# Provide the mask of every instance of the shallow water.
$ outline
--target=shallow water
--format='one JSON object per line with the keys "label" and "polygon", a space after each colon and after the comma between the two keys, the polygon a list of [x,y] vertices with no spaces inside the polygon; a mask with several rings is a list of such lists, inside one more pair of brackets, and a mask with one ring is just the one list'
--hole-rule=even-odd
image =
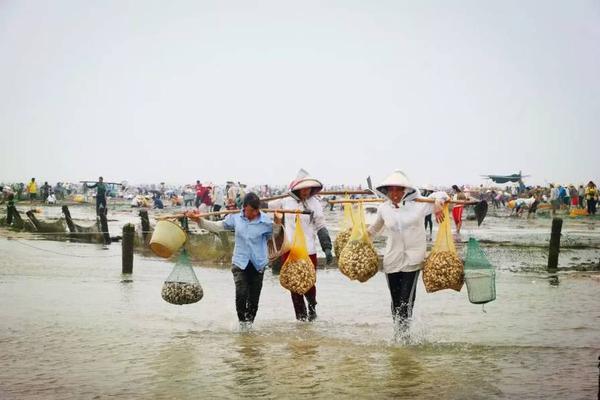
{"label": "shallow water", "polygon": [[295,323],[289,294],[279,286],[278,277],[266,272],[256,326],[249,332],[239,332],[233,299],[234,287],[230,271],[223,269],[195,267],[206,294],[198,304],[174,307],[160,298],[161,285],[173,265],[168,262],[136,256],[133,276],[120,275],[120,245],[103,251],[100,246],[57,242],[0,239],[0,365],[0,398],[74,398],[294,398],[305,394],[314,398],[443,398],[466,399],[509,398],[580,399],[595,397],[598,389],[598,357],[600,353],[600,281],[598,274],[560,273],[558,286],[553,286],[545,275],[498,271],[497,282],[498,300],[483,307],[468,303],[466,289],[427,294],[419,282],[413,327],[408,341],[395,341],[389,307],[389,294],[381,272],[365,284],[350,282],[336,270],[318,271],[319,320],[315,323]]}

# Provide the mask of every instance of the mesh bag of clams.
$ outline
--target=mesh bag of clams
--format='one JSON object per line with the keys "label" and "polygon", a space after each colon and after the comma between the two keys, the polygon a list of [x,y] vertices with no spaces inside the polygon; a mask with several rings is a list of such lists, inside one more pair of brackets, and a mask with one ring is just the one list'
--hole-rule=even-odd
{"label": "mesh bag of clams", "polygon": [[[340,232],[338,233],[334,242],[334,253],[338,261],[341,253],[348,241],[351,235],[352,231],[353,224],[352,219],[352,208],[351,204],[342,204],[344,216],[340,224]],[[350,198],[347,195],[346,198]]]}
{"label": "mesh bag of clams", "polygon": [[377,252],[368,236],[365,223],[362,203],[359,203],[358,207],[352,212],[353,226],[350,238],[339,256],[338,265],[341,272],[352,280],[357,280],[361,282],[365,282],[377,273],[379,265]]}
{"label": "mesh bag of clams", "polygon": [[203,296],[203,290],[192,268],[187,252],[183,249],[172,271],[165,281],[163,285],[161,293],[162,297],[166,302],[177,305],[190,304],[195,303],[201,300]]}
{"label": "mesh bag of clams", "polygon": [[422,277],[427,292],[430,293],[445,289],[452,289],[460,292],[464,282],[464,268],[463,263],[456,250],[452,237],[449,214],[447,205],[443,209],[444,217],[444,221],[440,224],[436,240],[431,252],[424,262]]}
{"label": "mesh bag of clams", "polygon": [[285,262],[282,266],[280,272],[280,285],[294,293],[300,294],[304,294],[316,284],[316,272],[313,264],[309,257],[306,245],[305,236],[301,223],[299,214],[296,215],[294,236],[289,254]]}

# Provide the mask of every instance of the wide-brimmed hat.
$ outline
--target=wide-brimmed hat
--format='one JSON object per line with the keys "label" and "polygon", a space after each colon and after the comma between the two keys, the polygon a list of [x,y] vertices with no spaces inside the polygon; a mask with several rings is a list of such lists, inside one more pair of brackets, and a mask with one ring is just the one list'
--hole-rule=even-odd
{"label": "wide-brimmed hat", "polygon": [[294,191],[307,188],[312,188],[318,190],[316,191],[321,191],[323,187],[323,185],[319,180],[312,178],[305,178],[300,180],[291,182],[290,185],[290,191]]}
{"label": "wide-brimmed hat", "polygon": [[308,172],[302,169],[298,173],[296,178],[290,183],[288,189],[290,193],[303,189],[307,188],[311,188],[311,196],[316,194],[323,189],[323,184],[318,180],[310,176]]}
{"label": "wide-brimmed hat", "polygon": [[403,187],[407,189],[406,192],[412,191],[416,191],[416,189],[405,174],[399,170],[395,170],[392,174],[387,177],[381,184],[376,187],[378,191],[386,195],[387,195],[389,187]]}

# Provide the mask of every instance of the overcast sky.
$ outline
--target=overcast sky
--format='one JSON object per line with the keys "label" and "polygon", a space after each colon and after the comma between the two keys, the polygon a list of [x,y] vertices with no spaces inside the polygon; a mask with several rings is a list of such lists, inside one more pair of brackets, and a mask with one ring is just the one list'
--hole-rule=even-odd
{"label": "overcast sky", "polygon": [[416,184],[485,183],[479,174],[524,172],[531,175],[526,183],[600,181],[599,145],[600,107],[600,1],[446,1],[147,1],[55,1],[1,0],[0,5],[0,181],[25,181],[34,176],[43,181],[92,179],[102,174],[109,181],[186,183],[199,179],[218,183],[231,179],[249,183],[287,184],[301,167],[327,183],[361,184],[369,174],[378,182],[394,169],[403,169]]}

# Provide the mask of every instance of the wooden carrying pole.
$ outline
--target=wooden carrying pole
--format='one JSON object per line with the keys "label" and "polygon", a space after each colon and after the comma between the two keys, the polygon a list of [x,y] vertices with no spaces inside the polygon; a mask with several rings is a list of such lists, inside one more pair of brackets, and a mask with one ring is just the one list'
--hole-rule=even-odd
{"label": "wooden carrying pole", "polygon": [[[320,196],[331,195],[351,195],[353,194],[370,195],[374,194],[370,191],[366,190],[348,190],[346,191],[322,191],[316,194]],[[287,193],[283,194],[260,199],[261,202],[266,202],[280,199],[285,198],[291,195]]]}
{"label": "wooden carrying pole", "polygon": [[[331,200],[327,202],[330,204],[353,203],[380,203],[385,201],[385,199],[377,198],[370,198],[366,199],[353,199]],[[458,200],[460,201],[448,201],[448,203],[452,204],[473,205],[479,203],[476,201],[464,201]],[[435,203],[435,199],[425,198],[418,198],[411,200],[407,201],[413,201],[421,203]]]}
{"label": "wooden carrying pole", "polygon": [[[214,212],[210,212],[197,214],[190,213],[186,214],[174,214],[154,217],[158,220],[169,219],[173,219],[180,218],[186,216],[190,218],[200,218],[210,216],[222,215],[233,214],[241,212],[242,210],[237,209],[235,210],[227,210]],[[279,209],[275,209],[261,208],[259,211],[268,213],[297,214],[304,214],[308,215],[312,214],[312,211],[302,210]]]}

